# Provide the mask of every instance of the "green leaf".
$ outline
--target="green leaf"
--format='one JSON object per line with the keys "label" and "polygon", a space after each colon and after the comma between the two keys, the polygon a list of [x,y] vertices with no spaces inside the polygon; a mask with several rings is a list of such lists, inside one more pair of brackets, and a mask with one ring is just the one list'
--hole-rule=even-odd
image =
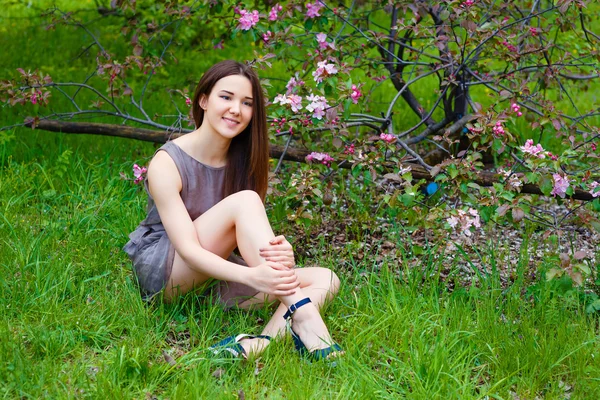
{"label": "green leaf", "polygon": [[311,30],[314,24],[314,20],[312,19],[307,19],[304,24],[305,29],[310,30]]}
{"label": "green leaf", "polygon": [[447,167],[447,171],[451,178],[452,179],[456,178],[458,175],[458,171],[455,165],[453,164],[452,164]]}
{"label": "green leaf", "polygon": [[540,177],[539,173],[529,172],[525,174],[526,177],[528,182],[532,184],[533,184],[537,183]]}
{"label": "green leaf", "polygon": [[414,245],[411,248],[413,255],[422,255],[424,252],[424,250],[422,246]]}
{"label": "green leaf", "polygon": [[52,189],[47,190],[43,191],[42,196],[47,199],[50,199],[55,197],[56,195],[56,191]]}
{"label": "green leaf", "polygon": [[505,147],[503,142],[501,140],[497,139],[495,139],[492,144],[492,150],[499,154],[503,152]]}
{"label": "green leaf", "polygon": [[350,118],[351,111],[350,106],[351,108],[351,99],[346,99],[346,101],[344,103],[344,113],[343,115],[346,120]]}
{"label": "green leaf", "polygon": [[553,268],[546,272],[546,277],[547,281],[549,281],[553,279],[554,277],[562,275],[562,271],[560,269],[556,268]]}
{"label": "green leaf", "polygon": [[591,273],[591,269],[585,264],[581,263],[579,264],[575,264],[574,267],[578,269],[585,274],[588,275]]}
{"label": "green leaf", "polygon": [[483,206],[479,211],[480,216],[483,221],[487,223],[488,222],[489,222],[494,212],[494,206]]}
{"label": "green leaf", "polygon": [[510,192],[504,192],[500,194],[500,197],[506,200],[511,201],[513,200],[515,196],[514,193]]}
{"label": "green leaf", "polygon": [[586,313],[590,314],[595,312],[600,311],[600,299],[596,299],[596,300],[589,304],[586,308]]}
{"label": "green leaf", "polygon": [[549,197],[551,193],[554,185],[553,180],[553,179],[548,176],[542,176],[539,186],[543,194]]}
{"label": "green leaf", "polygon": [[400,198],[401,202],[407,207],[411,206],[413,204],[415,197],[414,195],[408,194],[404,194],[400,196]]}

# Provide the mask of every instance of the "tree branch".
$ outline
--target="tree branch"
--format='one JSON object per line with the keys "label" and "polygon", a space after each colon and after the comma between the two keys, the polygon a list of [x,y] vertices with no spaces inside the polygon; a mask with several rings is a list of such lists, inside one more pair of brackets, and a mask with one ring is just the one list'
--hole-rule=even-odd
{"label": "tree branch", "polygon": [[[168,140],[176,138],[189,131],[182,133],[159,131],[120,125],[93,123],[86,123],[46,120],[42,120],[37,123],[36,128],[48,131],[76,134],[93,134],[126,138],[130,138],[157,143],[164,143]],[[282,146],[270,145],[270,157],[289,161],[304,162],[309,152],[305,150]],[[473,182],[479,185],[488,187],[499,181],[500,176],[491,172],[479,171]],[[411,167],[413,178],[431,180],[431,174],[423,167],[413,164],[405,164]],[[593,200],[592,194],[576,188],[571,198],[579,200]],[[526,193],[543,195],[538,186],[530,184],[524,184],[520,193]],[[351,168],[351,163],[340,163],[340,168]],[[31,122],[26,125],[31,127]]]}

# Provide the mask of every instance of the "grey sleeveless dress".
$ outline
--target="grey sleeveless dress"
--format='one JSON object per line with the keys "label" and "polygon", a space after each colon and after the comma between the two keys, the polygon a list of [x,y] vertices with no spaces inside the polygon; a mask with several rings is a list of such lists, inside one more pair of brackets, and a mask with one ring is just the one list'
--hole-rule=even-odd
{"label": "grey sleeveless dress", "polygon": [[[148,300],[163,290],[170,277],[175,253],[174,248],[169,239],[161,220],[154,202],[148,191],[147,180],[144,184],[148,195],[148,215],[129,236],[129,241],[123,248],[133,263],[133,269],[138,281],[143,300]],[[214,168],[201,163],[186,153],[177,145],[173,142],[168,142],[156,151],[166,151],[173,160],[178,169],[182,182],[181,197],[192,220],[196,219],[213,206],[223,199],[225,168]],[[249,286],[235,282],[219,281],[210,290],[227,308],[258,294],[257,290]],[[232,254],[227,260],[242,265],[247,266],[242,259]]]}

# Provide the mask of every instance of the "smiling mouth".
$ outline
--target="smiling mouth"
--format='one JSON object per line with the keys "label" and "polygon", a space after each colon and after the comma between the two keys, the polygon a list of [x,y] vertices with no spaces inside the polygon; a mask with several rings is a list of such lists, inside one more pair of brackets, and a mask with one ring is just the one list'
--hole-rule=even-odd
{"label": "smiling mouth", "polygon": [[230,124],[236,125],[240,123],[239,121],[224,117],[223,118],[224,120]]}

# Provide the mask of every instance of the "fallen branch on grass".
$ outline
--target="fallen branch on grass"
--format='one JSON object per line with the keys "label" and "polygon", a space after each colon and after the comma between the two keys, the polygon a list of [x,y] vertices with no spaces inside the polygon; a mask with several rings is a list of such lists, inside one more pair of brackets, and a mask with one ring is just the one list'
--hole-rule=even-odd
{"label": "fallen branch on grass", "polygon": [[[127,138],[158,143],[164,143],[168,140],[176,138],[188,132],[178,132],[160,131],[121,125],[84,122],[75,122],[48,120],[41,120],[36,123],[36,129],[73,134],[91,134]],[[275,145],[270,146],[270,157],[295,162],[306,162],[306,156],[310,153],[305,150]],[[488,187],[499,181],[499,175],[490,172],[480,171],[474,181],[478,185]],[[413,178],[431,180],[431,173],[421,166],[413,164],[406,164],[411,166]],[[575,188],[571,198],[579,200],[593,200],[592,195],[588,192]],[[532,184],[524,184],[520,193],[544,195],[539,187]],[[339,165],[343,168],[351,168],[351,163],[345,162]]]}

